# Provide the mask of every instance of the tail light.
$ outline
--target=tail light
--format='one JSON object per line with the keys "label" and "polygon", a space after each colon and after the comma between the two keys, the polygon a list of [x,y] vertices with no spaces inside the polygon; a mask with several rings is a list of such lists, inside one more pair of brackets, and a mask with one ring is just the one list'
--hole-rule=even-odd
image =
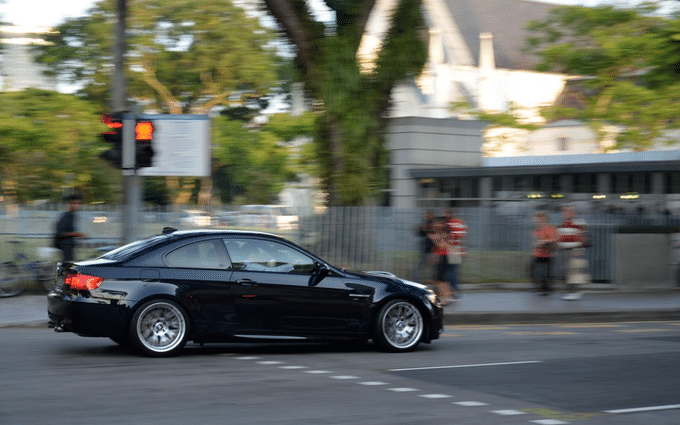
{"label": "tail light", "polygon": [[75,290],[92,290],[96,289],[100,286],[104,279],[99,277],[78,273],[70,274],[66,276],[64,284],[69,287]]}

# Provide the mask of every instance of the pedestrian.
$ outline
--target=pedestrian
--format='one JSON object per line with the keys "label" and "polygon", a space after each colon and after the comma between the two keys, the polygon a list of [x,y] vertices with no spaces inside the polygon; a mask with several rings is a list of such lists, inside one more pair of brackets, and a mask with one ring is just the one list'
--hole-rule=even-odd
{"label": "pedestrian", "polygon": [[584,248],[587,246],[587,236],[585,222],[577,217],[576,211],[571,205],[564,205],[562,209],[563,222],[558,229],[558,246],[562,253],[563,277],[565,282],[567,294],[562,298],[566,300],[574,300],[579,299],[582,295],[580,288],[583,282],[579,282],[583,280],[577,276],[570,276],[571,273],[582,274],[581,267],[585,264],[587,270],[587,261]]}
{"label": "pedestrian", "polygon": [[532,278],[537,286],[537,288],[541,294],[546,295],[550,294],[552,290],[550,282],[552,263],[553,258],[557,250],[557,229],[548,223],[547,215],[543,212],[539,212],[534,215],[534,221],[535,227],[532,233],[533,246],[532,253]]}
{"label": "pedestrian", "polygon": [[445,212],[445,222],[448,235],[448,249],[447,258],[448,262],[447,269],[447,276],[451,289],[452,299],[456,299],[460,298],[460,292],[458,279],[460,268],[463,262],[463,258],[467,255],[464,244],[468,229],[467,226],[463,220],[454,216],[454,211],[450,209]]}
{"label": "pedestrian", "polygon": [[54,247],[62,250],[62,259],[64,262],[69,261],[73,261],[75,258],[74,252],[77,238],[82,238],[84,235],[77,230],[77,217],[76,212],[79,210],[81,199],[79,195],[72,195],[67,198],[69,202],[69,210],[62,214],[56,225],[54,239]]}
{"label": "pedestrian", "polygon": [[420,276],[420,281],[423,282],[431,281],[434,275],[433,272],[433,268],[428,262],[428,258],[432,252],[434,246],[432,241],[427,235],[433,232],[432,228],[435,218],[434,211],[429,210],[424,213],[423,219],[416,232],[420,239],[420,250],[417,269]]}
{"label": "pedestrian", "polygon": [[447,304],[453,300],[452,295],[452,289],[450,285],[447,281],[449,241],[445,223],[443,219],[438,219],[434,221],[431,231],[427,236],[432,242],[433,247],[429,257],[428,261],[434,268],[435,275],[434,280],[434,284],[439,297],[442,304]]}

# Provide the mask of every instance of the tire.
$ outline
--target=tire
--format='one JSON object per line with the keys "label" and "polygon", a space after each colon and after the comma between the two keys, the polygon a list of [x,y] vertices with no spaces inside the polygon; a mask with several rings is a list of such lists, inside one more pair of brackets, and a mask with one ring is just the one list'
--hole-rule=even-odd
{"label": "tire", "polygon": [[152,357],[166,357],[177,355],[187,342],[189,331],[189,324],[188,317],[183,308],[173,301],[162,299],[156,299],[146,303],[136,310],[131,321],[128,336],[131,345],[143,354]]}
{"label": "tire", "polygon": [[17,266],[11,263],[0,264],[0,297],[11,297],[20,294],[24,289],[24,284],[22,275],[18,269]]}
{"label": "tire", "polygon": [[406,300],[399,299],[390,301],[381,308],[373,324],[373,341],[385,351],[394,352],[405,352],[414,350],[419,344],[425,328],[425,323],[421,312],[417,306],[411,302]]}

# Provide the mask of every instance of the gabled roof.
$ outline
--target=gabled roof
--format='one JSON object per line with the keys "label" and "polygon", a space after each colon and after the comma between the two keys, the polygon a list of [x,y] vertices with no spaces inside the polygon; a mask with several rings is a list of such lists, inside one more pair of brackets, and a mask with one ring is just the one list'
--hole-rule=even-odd
{"label": "gabled roof", "polygon": [[545,20],[549,14],[549,10],[556,5],[526,0],[443,0],[447,7],[476,64],[479,64],[480,33],[492,33],[495,56],[495,64],[497,68],[531,70],[539,61],[536,56],[527,54],[521,52],[529,33],[525,28],[528,22],[532,20]]}

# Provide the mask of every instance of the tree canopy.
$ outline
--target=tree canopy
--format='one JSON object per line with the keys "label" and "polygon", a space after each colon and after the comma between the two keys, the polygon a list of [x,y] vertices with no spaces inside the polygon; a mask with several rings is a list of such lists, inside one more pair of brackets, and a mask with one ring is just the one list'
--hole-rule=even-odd
{"label": "tree canopy", "polygon": [[553,9],[545,21],[532,23],[528,29],[534,34],[527,41],[527,49],[542,58],[538,71],[567,73],[579,77],[570,82],[561,102],[544,110],[544,114],[548,119],[573,118],[589,122],[598,133],[607,125],[617,125],[621,130],[617,138],[618,147],[644,149],[663,139],[666,130],[680,127],[680,121],[677,116],[677,106],[680,100],[680,18],[656,15],[657,7],[653,4],[645,4],[633,9],[625,9],[606,6],[592,8],[580,7],[560,7]]}
{"label": "tree canopy", "polygon": [[100,122],[100,114],[95,105],[70,95],[35,89],[28,89],[20,92],[0,92],[0,101],[3,106],[0,116],[0,181],[4,195],[12,198],[19,202],[41,199],[58,202],[62,199],[62,189],[75,187],[85,195],[88,201],[118,202],[120,175],[109,167],[105,167],[98,156],[102,149],[97,137],[106,127]]}
{"label": "tree canopy", "polygon": [[[254,17],[248,17],[243,9],[234,5],[231,1],[207,2],[199,0],[127,0],[128,9],[127,18],[126,78],[130,97],[136,99],[146,108],[165,113],[203,113],[218,105],[230,105],[255,95],[261,95],[277,84],[273,49],[267,47],[273,37]],[[48,44],[36,47],[39,51],[38,61],[50,66],[52,74],[75,84],[84,84],[81,93],[90,98],[101,102],[109,98],[114,26],[118,18],[115,0],[100,0],[90,9],[87,16],[67,20],[47,36]]]}

